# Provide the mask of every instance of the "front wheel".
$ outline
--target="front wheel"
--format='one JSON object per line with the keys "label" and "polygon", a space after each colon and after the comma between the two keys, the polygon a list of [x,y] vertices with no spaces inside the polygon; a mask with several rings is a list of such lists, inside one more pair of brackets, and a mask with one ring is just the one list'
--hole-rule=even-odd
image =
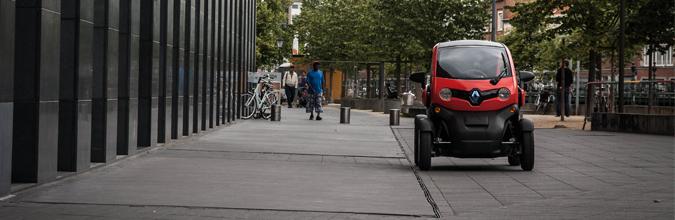
{"label": "front wheel", "polygon": [[248,93],[244,94],[242,94],[241,98],[242,102],[242,106],[241,113],[242,119],[250,119],[256,112],[256,103],[255,98],[252,94]]}
{"label": "front wheel", "polygon": [[418,155],[419,159],[417,164],[420,169],[426,171],[426,170],[430,170],[431,166],[431,162],[432,140],[432,136],[430,132],[421,132],[420,130],[419,139],[419,144],[418,149],[419,151]]}
{"label": "front wheel", "polygon": [[526,171],[530,171],[533,169],[534,165],[534,154],[535,156],[534,147],[534,137],[533,132],[529,131],[525,131],[527,132],[522,132],[521,149],[522,152],[520,156],[520,164],[522,169]]}

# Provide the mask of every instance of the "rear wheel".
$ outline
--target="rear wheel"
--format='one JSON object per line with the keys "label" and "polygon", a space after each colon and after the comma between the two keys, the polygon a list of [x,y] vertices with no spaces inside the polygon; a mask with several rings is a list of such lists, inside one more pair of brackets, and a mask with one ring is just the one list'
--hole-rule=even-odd
{"label": "rear wheel", "polygon": [[522,132],[521,149],[522,152],[520,156],[520,164],[522,169],[526,171],[530,171],[533,169],[534,165],[534,139],[533,132],[529,131],[525,132]]}
{"label": "rear wheel", "polygon": [[263,119],[269,119],[271,116],[271,107],[272,105],[268,99],[264,99],[259,109],[260,115]]}
{"label": "rear wheel", "polygon": [[418,150],[419,148],[418,159],[419,157],[417,165],[420,169],[425,171],[430,169],[431,167],[431,160],[432,140],[432,136],[430,132],[421,132],[420,130],[419,135],[419,143]]}
{"label": "rear wheel", "polygon": [[419,137],[420,133],[419,129],[415,128],[414,131],[414,164],[417,165],[418,165],[419,159]]}

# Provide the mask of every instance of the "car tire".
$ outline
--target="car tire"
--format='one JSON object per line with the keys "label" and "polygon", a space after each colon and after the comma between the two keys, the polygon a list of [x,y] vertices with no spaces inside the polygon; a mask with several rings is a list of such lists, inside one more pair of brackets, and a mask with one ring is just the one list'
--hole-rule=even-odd
{"label": "car tire", "polygon": [[529,131],[524,131],[523,133],[522,131],[521,150],[522,152],[520,156],[520,164],[522,169],[526,171],[530,171],[533,169],[534,165],[534,159],[535,155],[534,148],[534,137],[533,132]]}
{"label": "car tire", "polygon": [[509,166],[517,166],[521,164],[520,159],[520,157],[518,156],[508,156],[508,162]]}
{"label": "car tire", "polygon": [[414,164],[417,165],[419,161],[419,137],[420,133],[419,129],[415,128],[414,131]]}
{"label": "car tire", "polygon": [[432,136],[430,132],[419,132],[419,144],[418,148],[419,150],[418,158],[418,162],[417,164],[420,169],[425,171],[430,169],[431,167],[431,162],[432,140]]}

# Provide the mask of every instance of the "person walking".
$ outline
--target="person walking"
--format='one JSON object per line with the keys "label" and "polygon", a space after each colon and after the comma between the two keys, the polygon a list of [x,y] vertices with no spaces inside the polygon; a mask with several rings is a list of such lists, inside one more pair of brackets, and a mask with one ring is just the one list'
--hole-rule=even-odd
{"label": "person walking", "polygon": [[321,120],[320,114],[323,112],[322,106],[323,90],[322,85],[323,87],[324,79],[323,73],[320,69],[320,63],[316,61],[312,63],[312,69],[307,75],[306,81],[308,88],[308,93],[306,109],[306,113],[310,113],[309,121],[314,119],[314,112],[317,112],[316,120]]}
{"label": "person walking", "polygon": [[[561,103],[562,101],[564,104],[565,117],[569,117],[570,109],[570,88],[573,83],[573,75],[572,71],[568,67],[570,61],[564,60],[561,64],[560,68],[558,69],[556,74],[557,88],[558,88],[557,93],[557,97],[561,100],[557,101],[556,110],[556,117],[560,117],[561,113]],[[562,79],[564,74],[564,86]],[[561,91],[564,91],[564,94],[561,94]]]}
{"label": "person walking", "polygon": [[288,108],[292,108],[296,92],[296,90],[298,86],[298,76],[296,72],[294,70],[294,66],[292,65],[291,64],[289,72],[287,72],[284,76],[282,81],[283,81],[288,104]]}

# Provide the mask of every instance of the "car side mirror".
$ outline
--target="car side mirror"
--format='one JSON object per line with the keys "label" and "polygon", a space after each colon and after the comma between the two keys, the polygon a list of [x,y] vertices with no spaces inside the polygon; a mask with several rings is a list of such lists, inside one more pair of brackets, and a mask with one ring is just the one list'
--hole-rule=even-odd
{"label": "car side mirror", "polygon": [[416,82],[421,84],[425,84],[426,80],[426,72],[415,72],[417,73],[412,73],[409,78],[411,81]]}
{"label": "car side mirror", "polygon": [[534,73],[529,71],[519,71],[519,77],[522,82],[528,82],[534,79],[535,77]]}

